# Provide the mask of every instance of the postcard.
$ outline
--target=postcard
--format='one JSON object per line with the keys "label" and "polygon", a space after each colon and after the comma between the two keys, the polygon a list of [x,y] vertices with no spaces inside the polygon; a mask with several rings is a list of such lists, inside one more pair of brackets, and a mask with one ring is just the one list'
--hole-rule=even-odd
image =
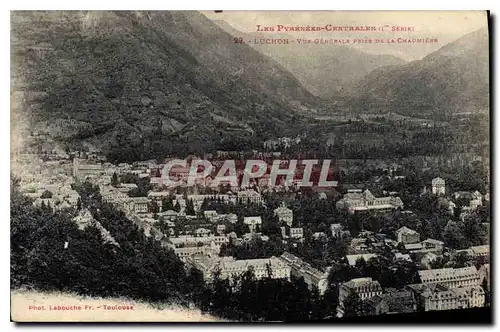
{"label": "postcard", "polygon": [[490,252],[490,61],[489,11],[210,11],[11,11],[11,166],[10,229],[11,321],[20,322],[311,322],[491,323]]}

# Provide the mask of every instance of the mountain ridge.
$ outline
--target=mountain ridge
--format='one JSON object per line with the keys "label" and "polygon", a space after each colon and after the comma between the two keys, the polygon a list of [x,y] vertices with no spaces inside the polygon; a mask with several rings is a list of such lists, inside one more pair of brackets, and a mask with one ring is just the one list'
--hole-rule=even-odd
{"label": "mountain ridge", "polygon": [[[26,94],[44,94],[35,103],[28,103],[25,99],[20,109],[33,123],[32,127],[62,119],[82,124],[85,129],[77,128],[71,144],[78,144],[81,139],[106,150],[119,150],[121,155],[127,154],[126,147],[135,150],[131,157],[144,157],[147,150],[152,155],[186,150],[186,153],[199,153],[259,139],[253,136],[269,137],[289,134],[296,117],[301,117],[305,110],[312,110],[317,99],[301,85],[294,76],[273,60],[244,45],[236,45],[227,34],[199,12],[11,12],[12,58],[12,90]],[[241,137],[229,133],[228,128],[239,132]]]}
{"label": "mountain ridge", "polygon": [[489,109],[489,44],[487,28],[481,28],[459,38],[422,58],[403,65],[376,69],[361,80],[353,83],[348,90],[351,96],[351,107],[362,112],[377,110],[384,112],[392,112],[404,115],[438,119],[444,119],[457,113]]}

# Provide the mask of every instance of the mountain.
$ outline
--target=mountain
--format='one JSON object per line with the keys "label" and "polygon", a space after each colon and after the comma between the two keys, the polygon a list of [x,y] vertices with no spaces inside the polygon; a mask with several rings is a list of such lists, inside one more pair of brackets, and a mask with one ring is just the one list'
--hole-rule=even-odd
{"label": "mountain", "polygon": [[199,153],[221,148],[233,148],[270,137],[288,134],[295,120],[316,104],[316,98],[305,89],[293,75],[273,60],[245,45],[235,44],[232,37],[198,12],[166,11],[151,12],[105,11],[38,11],[38,12],[11,12],[11,90],[17,101],[14,113],[30,123],[30,127],[74,147],[86,142],[112,154],[114,159],[151,157],[168,153]]}
{"label": "mountain", "polygon": [[287,38],[294,41],[293,43],[276,45],[270,44],[248,44],[255,49],[271,57],[295,75],[304,86],[314,94],[323,98],[337,97],[346,85],[363,77],[374,69],[385,66],[399,65],[405,63],[403,59],[390,55],[379,55],[366,53],[351,47],[338,44],[305,44],[296,42],[298,37],[289,35],[266,32],[244,33],[235,29],[224,20],[214,20],[217,25],[235,37],[242,37],[246,40],[254,40],[254,38]]}
{"label": "mountain", "polygon": [[379,111],[432,119],[443,119],[455,113],[489,109],[489,44],[487,28],[483,28],[466,35],[419,60],[398,66],[377,69],[352,85],[350,90],[352,97],[351,106],[356,109],[368,112]]}

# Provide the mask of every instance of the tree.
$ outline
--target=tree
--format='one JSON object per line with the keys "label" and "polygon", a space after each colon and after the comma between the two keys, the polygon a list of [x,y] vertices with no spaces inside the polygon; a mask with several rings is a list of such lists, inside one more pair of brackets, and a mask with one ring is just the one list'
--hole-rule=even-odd
{"label": "tree", "polygon": [[162,199],[162,209],[160,209],[164,212],[170,210],[174,210],[172,199],[169,197]]}
{"label": "tree", "polygon": [[173,208],[174,211],[179,212],[180,212],[181,208],[180,203],[179,204],[178,200]]}
{"label": "tree", "polygon": [[47,190],[45,190],[40,197],[42,199],[49,199],[53,197],[53,195],[51,191]]}
{"label": "tree", "polygon": [[352,290],[351,289],[347,296],[342,302],[343,309],[344,313],[343,317],[350,317],[361,316],[366,315],[367,312],[366,307],[360,297]]}
{"label": "tree", "polygon": [[445,246],[455,249],[461,249],[464,243],[465,239],[462,234],[456,222],[450,221],[449,221],[444,230],[443,235],[443,240],[445,244]]}
{"label": "tree", "polygon": [[120,182],[119,181],[118,176],[116,172],[114,172],[111,179],[111,184],[113,187],[117,187],[118,186]]}
{"label": "tree", "polygon": [[159,207],[157,203],[154,200],[149,203],[149,211],[154,214],[157,214],[159,211]]}
{"label": "tree", "polygon": [[186,202],[186,209],[185,211],[186,215],[195,215],[194,203],[193,203],[192,199],[188,199]]}
{"label": "tree", "polygon": [[483,291],[484,289],[485,297],[485,302],[484,306],[487,307],[489,307],[491,303],[491,293],[489,288],[488,286],[487,279],[486,276],[483,280],[482,285]]}

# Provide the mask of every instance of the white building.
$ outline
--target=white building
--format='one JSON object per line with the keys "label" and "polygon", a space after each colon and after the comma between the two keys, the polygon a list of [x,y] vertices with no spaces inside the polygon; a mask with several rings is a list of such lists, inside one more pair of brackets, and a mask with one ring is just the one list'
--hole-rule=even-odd
{"label": "white building", "polygon": [[406,288],[414,292],[424,311],[432,311],[447,310],[462,309],[476,307],[483,307],[485,302],[484,290],[480,286],[475,286],[456,288],[451,288],[441,283],[433,283],[429,284],[422,284],[408,285]]}
{"label": "white building", "polygon": [[446,190],[445,187],[445,180],[439,177],[435,177],[437,178],[432,179],[432,193],[435,195],[445,195]]}
{"label": "white building", "polygon": [[255,216],[253,217],[244,217],[243,223],[246,225],[248,225],[249,228],[252,233],[256,231],[257,225],[260,227],[262,224],[262,220],[260,216]]}
{"label": "white building", "polygon": [[480,286],[480,276],[475,266],[459,268],[447,268],[426,270],[422,270],[418,272],[418,273],[423,284],[436,283],[440,283],[450,288]]}
{"label": "white building", "polygon": [[405,226],[404,226],[395,231],[398,243],[408,244],[412,243],[416,243],[420,242],[420,237],[419,233]]}
{"label": "white building", "polygon": [[290,228],[290,238],[301,239],[303,238],[303,228],[299,228],[299,227],[297,228]]}
{"label": "white building", "polygon": [[352,292],[359,296],[362,301],[369,299],[377,295],[382,295],[382,288],[379,282],[370,278],[356,278],[342,284],[339,289],[339,304],[337,307],[337,316],[341,318],[344,314],[344,301],[350,294]]}
{"label": "white building", "polygon": [[73,176],[78,179],[95,178],[105,174],[105,170],[100,163],[91,163],[84,159],[75,158],[73,161]]}
{"label": "white building", "polygon": [[273,279],[290,279],[291,268],[281,260],[275,257],[267,258],[240,260],[236,260],[232,257],[222,257],[203,255],[189,257],[186,261],[187,264],[196,268],[202,272],[204,277],[205,281],[209,283],[213,281],[214,273],[220,273],[220,279],[227,279],[232,280],[236,277],[242,275],[250,269],[254,272],[256,279],[260,280],[269,277]]}
{"label": "white building", "polygon": [[237,194],[237,198],[240,203],[248,204],[249,203],[261,204],[262,202],[262,198],[261,194],[252,189],[248,189],[250,190],[243,190],[238,192]]}
{"label": "white building", "polygon": [[306,283],[310,289],[317,287],[320,294],[324,294],[328,286],[328,272],[323,272],[318,270],[314,268],[308,263],[296,256],[285,251],[280,258],[284,262],[291,268],[291,275],[297,278],[303,277]]}
{"label": "white building", "polygon": [[147,213],[149,210],[149,199],[145,197],[130,197],[128,201],[127,206],[130,211],[134,211],[136,213]]}
{"label": "white building", "polygon": [[292,226],[293,220],[293,212],[291,209],[287,208],[285,203],[283,201],[281,205],[282,206],[280,206],[274,210],[274,215],[277,216],[279,221],[284,223],[290,227]]}
{"label": "white building", "polygon": [[336,203],[337,209],[347,209],[349,213],[353,213],[361,211],[385,211],[397,209],[402,209],[404,205],[400,198],[395,196],[379,197],[375,197],[368,189],[361,193],[359,190],[350,190],[344,197]]}

